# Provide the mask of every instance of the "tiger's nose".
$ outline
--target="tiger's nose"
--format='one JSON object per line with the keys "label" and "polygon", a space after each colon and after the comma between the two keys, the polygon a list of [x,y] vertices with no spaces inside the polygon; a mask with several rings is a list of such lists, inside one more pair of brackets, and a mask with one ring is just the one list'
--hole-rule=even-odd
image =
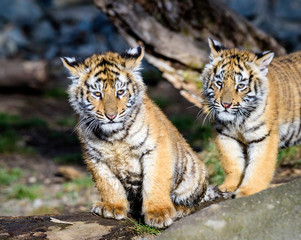
{"label": "tiger's nose", "polygon": [[232,103],[225,102],[221,102],[221,104],[224,108],[229,109],[231,107]]}
{"label": "tiger's nose", "polygon": [[117,115],[118,114],[105,114],[108,119],[111,120],[115,119]]}

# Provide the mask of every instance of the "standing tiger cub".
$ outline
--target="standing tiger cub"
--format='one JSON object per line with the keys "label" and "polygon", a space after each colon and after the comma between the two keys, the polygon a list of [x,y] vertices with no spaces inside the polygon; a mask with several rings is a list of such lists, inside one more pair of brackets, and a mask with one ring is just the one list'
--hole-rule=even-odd
{"label": "standing tiger cub", "polygon": [[64,64],[71,74],[72,83],[69,89],[70,103],[79,116],[79,122],[77,126],[78,135],[82,144],[83,155],[88,168],[91,172],[96,186],[100,193],[100,202],[95,204],[91,211],[104,217],[119,219],[126,219],[128,211],[132,214],[143,212],[146,224],[161,228],[170,225],[176,217],[181,217],[191,212],[201,201],[209,197],[212,192],[207,186],[207,178],[205,166],[197,157],[177,130],[145,93],[146,89],[139,72],[139,66],[144,54],[143,48],[139,47],[122,54],[109,52],[104,54],[96,54],[82,61],[78,61],[74,58],[61,58]]}
{"label": "standing tiger cub", "polygon": [[203,93],[206,99],[205,107],[209,113],[215,115],[215,125],[216,133],[215,142],[221,158],[221,163],[226,175],[224,182],[219,188],[223,191],[235,191],[237,197],[253,194],[267,188],[273,177],[279,147],[286,147],[299,144],[301,140],[301,126],[300,122],[301,104],[301,51],[272,60],[275,55],[271,52],[264,52],[260,54],[255,54],[248,51],[236,49],[227,49],[218,42],[209,39],[209,45],[211,49],[210,63],[206,65],[205,69],[202,75],[203,86]]}

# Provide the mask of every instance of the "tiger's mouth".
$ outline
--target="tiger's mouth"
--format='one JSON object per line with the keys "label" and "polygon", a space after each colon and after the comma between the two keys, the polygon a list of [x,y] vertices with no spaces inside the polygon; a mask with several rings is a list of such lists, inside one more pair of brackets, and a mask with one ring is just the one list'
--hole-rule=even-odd
{"label": "tiger's mouth", "polygon": [[236,116],[237,116],[236,111],[232,110],[234,109],[228,108],[229,109],[223,108],[220,108],[216,109],[216,114],[215,114],[217,119],[224,121],[231,121],[235,120]]}

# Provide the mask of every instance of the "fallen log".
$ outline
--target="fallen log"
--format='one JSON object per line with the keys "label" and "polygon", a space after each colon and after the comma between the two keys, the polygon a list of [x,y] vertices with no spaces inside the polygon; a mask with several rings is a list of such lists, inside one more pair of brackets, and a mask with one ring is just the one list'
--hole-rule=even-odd
{"label": "fallen log", "polygon": [[21,239],[35,239],[64,240],[68,239],[73,240],[97,240],[104,239],[108,240],[115,239],[130,239],[139,234],[132,230],[133,223],[128,220],[119,221],[111,219],[107,219],[92,215],[91,213],[75,213],[77,214],[61,215],[30,216],[14,217],[0,217],[0,239],[12,239],[16,240]]}
{"label": "fallen log", "polygon": [[40,89],[44,87],[49,74],[48,69],[48,65],[46,61],[34,61],[16,60],[12,60],[0,59],[0,88],[20,88],[24,87],[36,89]]}

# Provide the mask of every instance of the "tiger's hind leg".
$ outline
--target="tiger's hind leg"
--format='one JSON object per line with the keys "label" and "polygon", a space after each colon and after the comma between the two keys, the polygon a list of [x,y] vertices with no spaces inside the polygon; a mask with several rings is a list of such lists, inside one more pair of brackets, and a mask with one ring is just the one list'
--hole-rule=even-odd
{"label": "tiger's hind leg", "polygon": [[195,211],[199,206],[199,205],[206,194],[208,182],[206,169],[204,163],[199,160],[195,155],[187,151],[185,155],[182,156],[182,161],[186,163],[184,168],[182,164],[180,164],[175,171],[179,173],[176,179],[171,193],[171,197],[175,206],[177,213],[177,219],[188,215]]}
{"label": "tiger's hind leg", "polygon": [[189,207],[181,205],[175,205],[175,208],[177,212],[177,216],[176,217],[177,219],[187,216],[196,210],[195,209],[194,207]]}

